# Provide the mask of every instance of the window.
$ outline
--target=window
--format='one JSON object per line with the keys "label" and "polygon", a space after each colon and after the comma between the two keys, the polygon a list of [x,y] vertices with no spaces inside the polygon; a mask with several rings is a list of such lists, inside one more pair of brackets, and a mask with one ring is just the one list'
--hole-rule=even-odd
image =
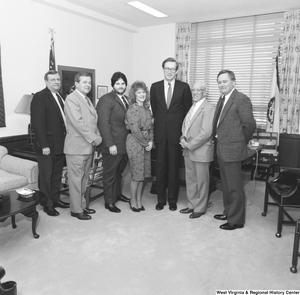
{"label": "window", "polygon": [[192,86],[196,80],[202,80],[206,82],[209,101],[215,106],[220,95],[216,81],[218,72],[223,69],[229,69],[236,73],[236,88],[250,97],[253,105],[253,111],[257,124],[257,128],[265,129],[267,120],[267,107],[269,100],[272,76],[276,56],[278,51],[279,39],[283,35],[284,17],[284,13],[271,14],[231,19],[197,23],[192,24],[191,39],[189,83]]}

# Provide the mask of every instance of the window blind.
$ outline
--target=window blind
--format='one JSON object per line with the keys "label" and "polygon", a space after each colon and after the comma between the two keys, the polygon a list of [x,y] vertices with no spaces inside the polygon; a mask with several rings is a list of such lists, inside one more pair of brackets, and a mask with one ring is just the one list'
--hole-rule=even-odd
{"label": "window blind", "polygon": [[257,124],[257,128],[265,129],[267,120],[267,107],[270,97],[271,82],[275,60],[278,51],[279,39],[283,35],[284,17],[284,13],[271,14],[197,23],[193,23],[191,33],[190,62],[189,82],[191,87],[198,80],[203,80],[207,85],[208,98],[215,106],[220,95],[217,85],[217,75],[221,69],[228,69],[234,72],[236,76],[236,88],[250,97],[253,105],[253,111]]}

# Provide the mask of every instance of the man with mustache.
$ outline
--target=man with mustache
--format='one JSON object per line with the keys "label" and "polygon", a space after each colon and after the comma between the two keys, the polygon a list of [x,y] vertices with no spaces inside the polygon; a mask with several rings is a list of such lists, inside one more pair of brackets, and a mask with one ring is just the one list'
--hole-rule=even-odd
{"label": "man with mustache", "polygon": [[99,145],[102,141],[97,125],[98,116],[94,107],[87,95],[91,89],[91,76],[87,73],[80,72],[75,75],[74,81],[76,89],[66,98],[65,107],[67,133],[65,143],[64,152],[66,156],[68,172],[68,178],[70,198],[71,216],[78,218],[80,220],[87,220],[91,219],[90,214],[97,212],[93,209],[86,208],[86,204],[84,196],[87,188],[89,173],[93,157],[94,147]]}
{"label": "man with mustache", "polygon": [[126,76],[120,72],[113,73],[111,80],[111,85],[113,89],[111,92],[101,97],[97,105],[98,121],[98,126],[103,138],[103,142],[100,147],[103,159],[103,184],[104,190],[105,208],[114,213],[119,213],[122,211],[114,204],[118,201],[128,202],[131,200],[123,195],[122,194],[121,186],[122,180],[122,174],[127,164],[128,160],[126,149],[126,139],[129,132],[126,128],[125,121],[125,114],[128,108],[128,103],[127,98],[124,94],[126,90],[127,82]]}

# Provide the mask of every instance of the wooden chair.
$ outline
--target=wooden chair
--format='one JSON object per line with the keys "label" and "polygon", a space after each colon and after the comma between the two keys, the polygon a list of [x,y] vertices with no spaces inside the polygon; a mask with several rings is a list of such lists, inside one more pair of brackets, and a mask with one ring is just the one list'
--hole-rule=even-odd
{"label": "wooden chair", "polygon": [[[86,204],[86,208],[89,208],[90,202],[95,199],[99,197],[103,196],[104,192],[103,191],[103,186],[101,182],[102,180],[103,171],[102,164],[102,154],[95,151],[93,157],[92,166],[90,169],[90,171],[88,185],[87,189],[85,193]],[[62,188],[60,192],[60,194],[65,195],[69,195],[67,167],[64,167],[62,174]],[[91,199],[91,190],[94,188],[101,189],[100,193],[96,195]]]}

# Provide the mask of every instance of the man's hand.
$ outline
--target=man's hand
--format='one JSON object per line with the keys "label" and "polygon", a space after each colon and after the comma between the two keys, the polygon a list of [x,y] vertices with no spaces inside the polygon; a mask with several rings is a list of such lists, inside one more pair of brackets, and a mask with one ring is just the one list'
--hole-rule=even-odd
{"label": "man's hand", "polygon": [[42,154],[45,155],[49,155],[50,153],[50,148],[48,147],[42,149]]}
{"label": "man's hand", "polygon": [[102,137],[101,136],[97,136],[97,137],[93,142],[92,144],[95,146],[99,146],[102,142]]}
{"label": "man's hand", "polygon": [[116,145],[112,145],[114,146],[109,147],[109,151],[111,155],[117,155],[117,149]]}
{"label": "man's hand", "polygon": [[183,148],[187,148],[187,143],[184,138],[181,138],[180,143],[181,147]]}

